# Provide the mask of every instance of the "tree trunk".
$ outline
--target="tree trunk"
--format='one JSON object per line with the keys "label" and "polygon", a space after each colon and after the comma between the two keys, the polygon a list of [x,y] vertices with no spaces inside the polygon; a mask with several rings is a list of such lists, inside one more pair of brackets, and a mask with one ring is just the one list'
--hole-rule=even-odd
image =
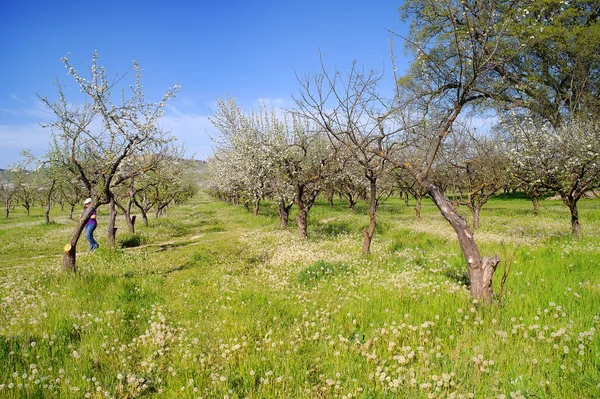
{"label": "tree trunk", "polygon": [[307,214],[309,209],[305,204],[303,199],[305,187],[303,185],[299,185],[296,187],[295,198],[295,202],[298,207],[298,215],[296,218],[296,224],[297,222],[299,236],[304,239],[307,238]]}
{"label": "tree trunk", "polygon": [[70,204],[69,216],[70,220],[73,220],[73,215],[75,204]]}
{"label": "tree trunk", "polygon": [[147,227],[148,225],[148,221],[147,212],[146,208],[139,203],[134,197],[132,200],[134,205],[139,209],[142,215],[143,224]]}
{"label": "tree trunk", "polygon": [[470,291],[472,296],[478,300],[487,303],[492,303],[493,291],[492,283],[494,273],[501,259],[496,255],[490,258],[482,257],[477,246],[473,233],[471,232],[467,223],[456,211],[450,200],[445,197],[436,186],[432,184],[424,183],[432,199],[444,217],[451,225],[456,232],[459,243],[467,264],[470,281]]}
{"label": "tree trunk", "polygon": [[475,232],[479,229],[480,217],[480,212],[481,208],[477,206],[473,206],[472,208],[473,218],[473,231]]}
{"label": "tree trunk", "polygon": [[50,188],[46,197],[45,219],[47,225],[48,224],[50,223],[50,217],[49,217],[51,205],[51,198],[56,182],[56,180],[52,180],[52,184]]}
{"label": "tree trunk", "polygon": [[117,228],[115,227],[117,214],[114,197],[110,199],[112,200],[109,203],[109,218],[107,230],[108,234],[107,235],[109,248],[114,248],[116,245],[116,232]]}
{"label": "tree trunk", "polygon": [[131,211],[126,211],[122,214],[124,214],[124,218],[126,222],[127,227],[130,234],[135,234],[135,228],[134,223],[135,217],[132,218],[130,212]]}
{"label": "tree trunk", "polygon": [[418,223],[421,219],[421,208],[422,196],[418,195],[414,196],[414,197],[416,201],[416,205],[413,209],[415,210],[416,220]]}
{"label": "tree trunk", "polygon": [[305,185],[297,185],[295,192],[295,203],[297,204],[299,211],[296,221],[298,226],[299,232],[299,236],[302,238],[307,238],[307,215],[314,203],[319,194],[320,190],[319,188],[314,188],[305,202],[304,194],[306,187]]}
{"label": "tree trunk", "polygon": [[307,212],[304,208],[299,208],[299,212],[297,217],[296,218],[296,222],[298,227],[298,231],[300,238],[306,239],[308,235],[307,234]]}
{"label": "tree trunk", "polygon": [[10,209],[10,205],[8,202],[5,207],[5,219],[8,219],[9,217]]}
{"label": "tree trunk", "polygon": [[354,210],[355,206],[357,201],[356,200],[351,192],[347,192],[346,195],[348,202],[348,209],[353,210]]}
{"label": "tree trunk", "polygon": [[278,207],[279,211],[280,222],[279,225],[280,230],[283,230],[287,228],[289,221],[289,216],[290,210],[293,204],[293,202],[288,205],[286,203],[283,199],[280,199]]}
{"label": "tree trunk", "polygon": [[253,215],[256,216],[259,214],[260,204],[260,200],[256,200],[253,204]]}
{"label": "tree trunk", "polygon": [[133,203],[131,196],[128,201],[127,207],[124,207],[117,203],[116,204],[123,213],[129,233],[131,234],[135,234],[135,229],[134,225],[135,221],[135,215],[132,219],[131,212],[131,210]]}
{"label": "tree trunk", "polygon": [[76,248],[75,246],[71,246],[64,254],[63,256],[63,260],[62,265],[63,265],[63,269],[73,273],[77,273],[76,260]]}
{"label": "tree trunk", "polygon": [[73,273],[77,272],[76,261],[76,247],[81,234],[90,218],[93,212],[97,209],[99,205],[95,205],[89,207],[85,209],[82,216],[79,221],[72,233],[69,241],[64,250],[62,265],[63,263],[63,269]]}
{"label": "tree trunk", "polygon": [[566,204],[570,211],[571,217],[572,234],[576,239],[580,239],[582,235],[581,231],[581,227],[579,222],[577,204],[579,198],[569,195],[562,198],[564,203]]}
{"label": "tree trunk", "polygon": [[125,213],[124,212],[125,220],[127,225],[128,231],[131,234],[135,234],[135,221],[136,217],[131,215],[130,211]]}
{"label": "tree trunk", "polygon": [[536,194],[532,197],[533,209],[533,214],[536,215],[538,214],[539,208],[539,196],[540,195]]}
{"label": "tree trunk", "polygon": [[327,192],[327,199],[329,206],[333,208],[334,206],[334,190]]}
{"label": "tree trunk", "polygon": [[376,183],[376,178],[372,178],[370,181],[370,195],[369,220],[369,225],[368,229],[363,230],[363,241],[362,254],[366,256],[370,253],[370,248],[373,236],[375,231],[376,225],[377,200]]}

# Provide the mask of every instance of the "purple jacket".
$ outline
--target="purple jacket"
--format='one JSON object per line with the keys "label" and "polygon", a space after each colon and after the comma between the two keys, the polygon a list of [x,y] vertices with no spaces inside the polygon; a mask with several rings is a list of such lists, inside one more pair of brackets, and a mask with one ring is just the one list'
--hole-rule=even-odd
{"label": "purple jacket", "polygon": [[96,210],[94,210],[90,216],[90,218],[87,223],[86,225],[90,225],[95,224],[97,223],[96,219],[92,219],[91,216],[95,216],[96,214]]}

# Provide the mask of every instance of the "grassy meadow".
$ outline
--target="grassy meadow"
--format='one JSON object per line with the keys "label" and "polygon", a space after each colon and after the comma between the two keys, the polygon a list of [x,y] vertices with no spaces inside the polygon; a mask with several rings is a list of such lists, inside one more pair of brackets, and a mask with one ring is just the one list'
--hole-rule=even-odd
{"label": "grassy meadow", "polygon": [[476,303],[469,297],[463,259],[452,230],[430,202],[425,202],[421,221],[416,222],[412,208],[393,198],[380,205],[378,226],[370,257],[361,257],[362,230],[369,222],[365,203],[351,213],[341,201],[332,208],[321,202],[309,212],[309,240],[299,240],[292,218],[288,231],[279,231],[275,204],[264,204],[259,216],[200,194],[186,204],[170,208],[168,215],[137,226],[139,236],[130,238],[120,217],[118,237],[124,245],[135,243],[139,246],[110,251],[106,247],[107,210],[101,207],[95,235],[101,247],[92,255],[83,236],[78,243],[78,275],[61,271],[61,255],[74,224],[58,207],[51,211],[52,224],[45,225],[42,208],[33,208],[29,218],[20,207],[0,221],[0,398],[380,398],[599,398],[600,390],[600,199],[581,200],[580,213],[584,238],[578,241],[571,239],[569,210],[559,201],[544,201],[536,217],[528,199],[501,195],[484,206],[478,238],[483,255],[499,254],[503,260],[496,274],[497,291],[505,267],[510,268],[501,299],[490,307]]}

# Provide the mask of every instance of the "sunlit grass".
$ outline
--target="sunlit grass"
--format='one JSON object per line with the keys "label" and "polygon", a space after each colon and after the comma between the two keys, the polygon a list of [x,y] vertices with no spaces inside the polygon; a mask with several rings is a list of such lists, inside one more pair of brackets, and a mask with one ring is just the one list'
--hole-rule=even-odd
{"label": "sunlit grass", "polygon": [[353,213],[337,202],[334,208],[319,202],[309,215],[309,240],[298,239],[292,219],[287,231],[277,231],[278,217],[271,203],[262,208],[264,215],[255,217],[241,208],[219,203],[200,193],[191,203],[169,209],[168,217],[150,218],[148,228],[138,221],[138,239],[126,234],[126,225],[118,219],[118,239],[137,244],[128,249],[107,250],[105,233],[107,213],[101,209],[96,235],[102,248],[89,255],[83,236],[78,245],[78,275],[69,275],[60,270],[61,250],[75,222],[53,208],[53,223],[45,226],[41,209],[34,208],[30,218],[17,208],[8,220],[0,220],[0,397],[13,398],[132,397],[251,398],[592,398],[600,396],[600,271],[600,200],[582,200],[581,213],[584,240],[571,239],[568,212],[560,203],[544,201],[538,216],[532,216],[530,203],[524,199],[494,198],[482,213],[481,229],[477,234],[484,255],[499,254],[503,260],[495,284],[498,292],[503,265],[511,267],[501,302],[484,307],[469,297],[463,259],[451,229],[428,200],[424,204],[421,221],[416,223],[413,210],[394,198],[381,205],[378,228],[369,258],[361,256],[362,230],[368,223],[367,207],[361,203]]}

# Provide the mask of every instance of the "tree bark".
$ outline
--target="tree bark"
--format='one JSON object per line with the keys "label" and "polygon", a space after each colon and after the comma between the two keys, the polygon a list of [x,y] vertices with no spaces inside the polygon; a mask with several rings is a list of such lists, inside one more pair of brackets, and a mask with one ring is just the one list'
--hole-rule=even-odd
{"label": "tree bark", "polygon": [[447,199],[435,185],[424,183],[432,199],[442,214],[454,229],[457,235],[459,243],[467,264],[470,281],[470,292],[473,297],[488,304],[492,302],[493,296],[493,290],[492,283],[494,273],[501,259],[496,255],[490,258],[482,257],[475,241],[474,235],[471,231],[466,221],[456,211],[451,201]]}
{"label": "tree bark", "polygon": [[414,196],[414,197],[416,201],[416,205],[413,209],[415,210],[416,221],[419,222],[421,219],[421,207],[422,197],[418,195],[416,196]]}
{"label": "tree bark", "polygon": [[479,229],[480,219],[480,212],[481,208],[477,206],[473,206],[472,208],[473,218],[473,231],[475,232]]}
{"label": "tree bark", "polygon": [[582,235],[581,231],[581,227],[579,221],[578,213],[577,204],[579,197],[575,197],[572,195],[568,195],[566,196],[561,196],[563,201],[570,211],[571,216],[572,234],[576,239],[580,239]]}
{"label": "tree bark", "polygon": [[73,214],[75,206],[75,204],[70,204],[69,216],[70,220],[73,220]]}
{"label": "tree bark", "polygon": [[375,230],[376,226],[376,219],[377,205],[376,178],[370,178],[370,196],[369,219],[369,225],[368,229],[363,230],[363,241],[362,254],[366,256],[370,253],[370,248]]}
{"label": "tree bark", "polygon": [[333,208],[334,206],[334,191],[332,190],[330,191],[328,191],[326,197],[327,195],[327,199],[329,206]]}
{"label": "tree bark", "polygon": [[538,214],[539,210],[539,195],[535,195],[532,197],[533,209],[533,214],[536,215]]}
{"label": "tree bark", "polygon": [[71,246],[68,251],[65,251],[63,258],[62,265],[64,270],[74,273],[78,272],[77,271],[76,262],[76,248],[75,246]]}
{"label": "tree bark", "polygon": [[304,192],[306,188],[304,185],[297,185],[295,192],[295,202],[298,207],[298,215],[296,221],[298,228],[300,238],[304,239],[308,237],[307,230],[307,215],[313,205],[316,198],[319,193],[319,189],[313,190],[308,199],[304,202]]}
{"label": "tree bark", "polygon": [[348,209],[353,210],[354,210],[355,206],[357,201],[356,200],[351,192],[347,192],[346,195],[348,203]]}
{"label": "tree bark", "polygon": [[62,261],[63,269],[70,272],[75,273],[77,272],[76,261],[76,247],[81,234],[90,218],[93,212],[100,206],[96,204],[85,209],[78,223],[72,233],[69,241],[66,247],[64,252]]}
{"label": "tree bark", "polygon": [[111,197],[109,204],[109,218],[107,230],[108,234],[107,235],[109,248],[114,248],[116,245],[116,218],[117,214],[114,197]]}
{"label": "tree bark", "polygon": [[256,216],[259,214],[260,204],[260,200],[257,200],[253,202],[253,215]]}
{"label": "tree bark", "polygon": [[52,184],[47,194],[46,199],[46,203],[45,214],[44,213],[46,225],[50,223],[50,217],[49,217],[51,205],[51,198],[56,182],[56,180],[52,180]]}
{"label": "tree bark", "polygon": [[289,221],[289,216],[290,210],[293,205],[293,201],[289,204],[285,204],[287,203],[282,199],[280,199],[278,207],[279,209],[279,213],[280,221],[279,226],[280,230],[283,230],[287,228]]}
{"label": "tree bark", "polygon": [[297,217],[296,218],[296,222],[298,227],[298,231],[300,238],[306,239],[308,235],[307,234],[307,214],[308,212],[303,208],[299,208],[299,212]]}
{"label": "tree bark", "polygon": [[121,211],[123,212],[124,218],[126,222],[127,227],[130,234],[135,234],[135,215],[133,218],[131,215],[131,210],[133,203],[133,202],[130,196],[126,207],[123,206],[117,202],[116,204]]}

